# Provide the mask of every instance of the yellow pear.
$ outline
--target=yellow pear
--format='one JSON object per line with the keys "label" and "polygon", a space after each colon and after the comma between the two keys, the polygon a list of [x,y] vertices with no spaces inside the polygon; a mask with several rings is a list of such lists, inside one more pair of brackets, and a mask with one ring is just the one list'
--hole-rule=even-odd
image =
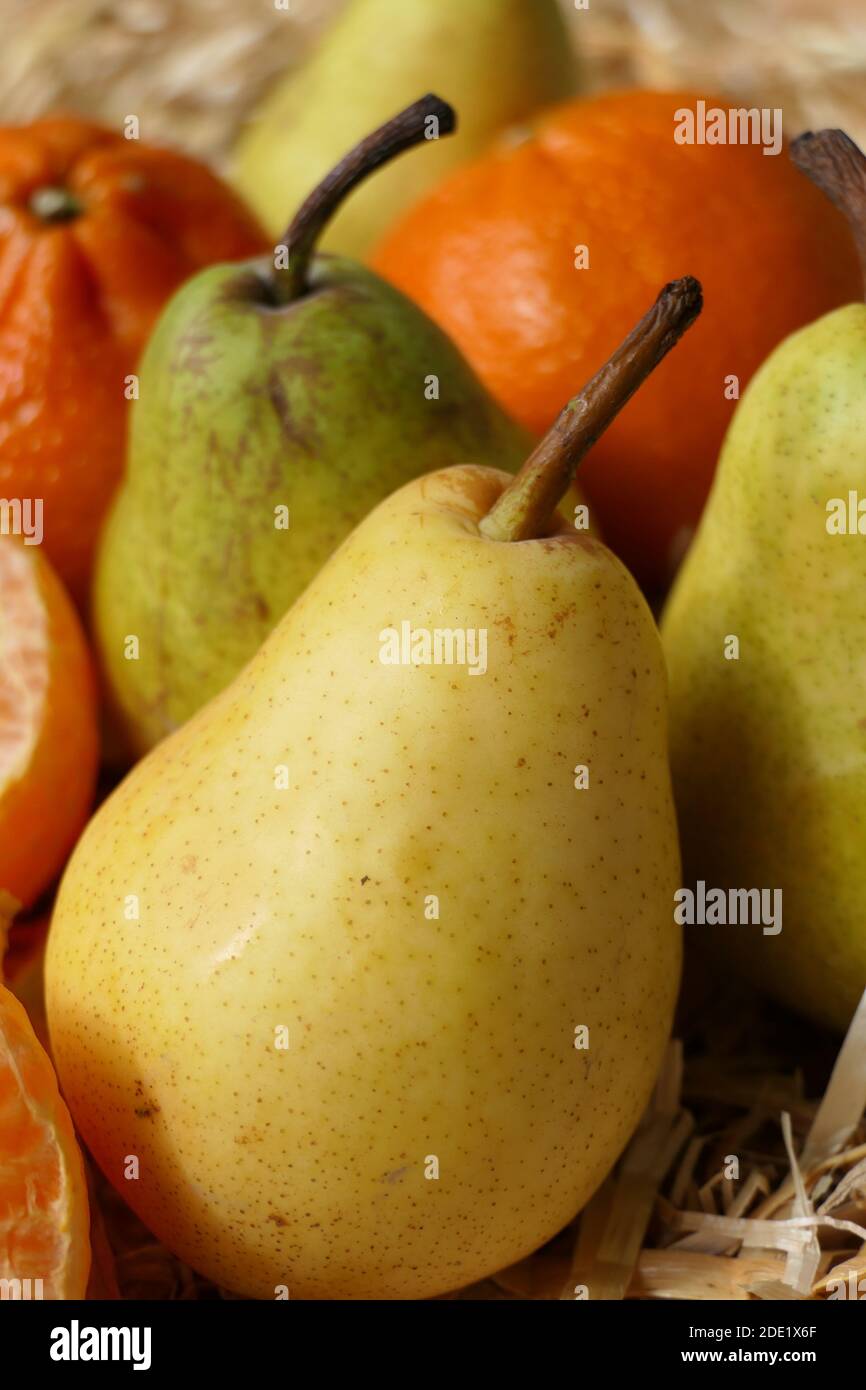
{"label": "yellow pear", "polygon": [[259,1298],[391,1298],[433,1296],[472,1282],[529,1253],[569,1221],[606,1176],[642,1115],[668,1034],[679,975],[680,943],[673,912],[680,865],[666,752],[666,677],[654,620],[629,573],[601,542],[573,528],[554,510],[577,460],[699,310],[699,287],[687,280],[669,287],[607,366],[568,408],[518,476],[469,463],[424,476],[385,500],[343,544],[234,683],[139,764],[92,820],[65,874],[53,921],[46,968],[49,1023],[56,1062],[73,1115],[98,1163],[151,1229],[183,1258],[222,1285]]}
{"label": "yellow pear", "polygon": [[360,259],[408,207],[452,169],[482,152],[504,127],[525,122],[543,107],[573,94],[576,84],[575,62],[556,0],[348,0],[308,62],[275,86],[243,132],[235,155],[234,178],[240,191],[275,235],[283,228],[287,210],[301,201],[355,142],[422,91],[439,90],[460,112],[460,126],[455,139],[439,142],[433,122],[427,136],[433,147],[411,153],[348,199],[326,231],[322,248]]}
{"label": "yellow pear", "polygon": [[[825,1025],[844,1032],[866,987],[866,873],[862,829],[866,782],[866,602],[866,505],[863,501],[866,418],[866,304],[841,307],[785,339],[762,365],[739,404],[725,441],[707,509],[663,615],[662,632],[670,674],[673,778],[682,831],[686,883],[708,903],[712,891],[723,911],[701,913],[686,935],[767,992]],[[791,157],[850,215],[866,266],[866,158],[841,130],[799,136]]]}

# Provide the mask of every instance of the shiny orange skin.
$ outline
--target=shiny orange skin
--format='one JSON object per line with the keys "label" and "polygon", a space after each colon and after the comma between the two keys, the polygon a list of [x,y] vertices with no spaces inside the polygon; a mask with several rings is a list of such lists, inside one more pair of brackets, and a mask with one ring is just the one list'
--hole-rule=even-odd
{"label": "shiny orange skin", "polygon": [[56,1075],[46,1050],[36,1036],[23,1004],[0,982],[0,1279],[23,1281],[22,1296],[56,1300],[83,1299],[87,1288],[91,1257],[89,1234],[89,1203],[83,1159],[68,1111],[59,1093]]}
{"label": "shiny orange skin", "polygon": [[[200,266],[260,253],[269,245],[264,233],[236,195],[200,163],[75,118],[52,118],[26,126],[0,128],[0,498],[43,498],[46,553],[79,604],[85,600],[98,528],[122,469],[127,413],[124,378],[133,371],[153,323],[170,294]],[[47,188],[67,189],[80,203],[81,214],[67,221],[48,222],[30,210],[32,195]]]}
{"label": "shiny orange skin", "polygon": [[[695,94],[630,91],[555,106],[524,137],[505,136],[488,155],[457,172],[402,219],[373,253],[373,266],[426,309],[455,340],[501,405],[532,431],[541,435],[564,404],[602,364],[666,282],[690,273],[703,283],[705,307],[700,319],[624,410],[581,467],[580,478],[606,539],[647,586],[664,585],[681,551],[685,528],[694,528],[709,489],[719,447],[736,402],[725,397],[726,377],[737,375],[740,391],[770,350],[793,330],[863,293],[853,242],[842,217],[785,156],[765,156],[758,145],[682,145],[674,141],[674,111],[697,106]],[[589,247],[589,269],[575,269],[575,249]],[[732,103],[706,96],[707,107]]]}
{"label": "shiny orange skin", "polygon": [[70,599],[41,551],[9,536],[0,538],[0,889],[26,908],[32,905],[58,876],[89,814],[96,780],[99,752],[96,682],[81,623]]}

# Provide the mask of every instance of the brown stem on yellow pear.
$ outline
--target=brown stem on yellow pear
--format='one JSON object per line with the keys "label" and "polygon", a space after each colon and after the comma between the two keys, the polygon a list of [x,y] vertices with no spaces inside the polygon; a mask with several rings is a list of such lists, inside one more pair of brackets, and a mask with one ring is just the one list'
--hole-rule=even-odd
{"label": "brown stem on yellow pear", "polygon": [[548,535],[554,511],[573,479],[577,465],[646,378],[670,350],[702,310],[702,291],[698,280],[688,276],[664,286],[654,304],[604,366],[565,407],[550,430],[478,526],[483,535],[494,541],[521,541]]}
{"label": "brown stem on yellow pear", "polygon": [[281,241],[288,249],[288,268],[275,268],[274,275],[277,294],[280,302],[289,302],[305,292],[310,260],[321,233],[347,195],[377,168],[424,141],[450,134],[456,129],[457,119],[454,108],[434,94],[427,94],[391,119],[363,140],[346,155],[313,191],[298,211]]}
{"label": "brown stem on yellow pear", "polygon": [[806,131],[792,142],[789,153],[792,161],[843,213],[851,226],[864,274],[866,279],[866,156],[849,136],[841,129],[825,129],[815,133]]}

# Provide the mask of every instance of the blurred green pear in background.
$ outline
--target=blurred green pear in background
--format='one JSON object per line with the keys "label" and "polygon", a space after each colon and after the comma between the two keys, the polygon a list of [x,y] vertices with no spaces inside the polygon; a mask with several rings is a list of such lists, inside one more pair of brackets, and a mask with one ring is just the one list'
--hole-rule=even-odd
{"label": "blurred green pear in background", "polygon": [[575,92],[576,70],[570,39],[555,0],[356,0],[350,0],[325,34],[309,62],[277,85],[242,133],[233,169],[236,185],[275,235],[285,223],[287,212],[296,207],[341,156],[371,129],[425,91],[437,91],[459,111],[457,136],[433,150],[417,150],[350,198],[328,229],[322,248],[361,258],[393,220],[451,169],[481,152],[503,127],[526,120],[539,109]]}

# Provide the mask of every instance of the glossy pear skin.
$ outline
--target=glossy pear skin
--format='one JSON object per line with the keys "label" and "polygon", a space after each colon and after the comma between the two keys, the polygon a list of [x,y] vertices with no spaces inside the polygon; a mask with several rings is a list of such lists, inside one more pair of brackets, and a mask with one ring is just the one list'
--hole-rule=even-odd
{"label": "glossy pear skin", "polygon": [[[671,680],[672,759],[687,885],[702,877],[708,886],[783,889],[783,932],[766,936],[755,926],[686,928],[760,986],[791,1006],[836,1029],[846,1029],[866,982],[866,535],[828,535],[826,503],[864,488],[864,441],[866,434],[866,306],[852,305],[836,311],[787,339],[764,364],[738,406],[724,446],[709,504],[664,616],[663,639]],[[724,660],[723,643],[729,633],[739,636],[740,660]]]}
{"label": "glossy pear skin", "polygon": [[575,88],[575,63],[566,29],[553,0],[351,0],[326,31],[307,65],[278,84],[241,138],[235,161],[235,183],[275,236],[283,229],[288,209],[297,206],[348,150],[373,129],[427,91],[439,92],[459,111],[458,133],[435,142],[427,141],[355,192],[336,216],[323,239],[323,247],[362,259],[395,219],[450,170],[480,153],[504,127],[527,120],[540,108],[569,96]]}
{"label": "glossy pear skin", "polygon": [[[268,263],[210,268],[183,286],[162,315],[142,362],[127,471],[102,537],[94,590],[94,620],[114,723],[128,752],[144,753],[227,685],[341,541],[384,496],[426,470],[468,461],[521,465],[531,443],[491,400],[449,339],[416,307],[363,267],[326,256],[313,262],[309,294],[282,308],[265,302]],[[289,507],[289,530],[274,525],[278,507]],[[129,636],[138,637],[138,657],[127,657]],[[430,397],[429,377],[438,377],[438,399]]]}
{"label": "glossy pear skin", "polygon": [[[570,1220],[603,1179],[634,1129],[651,1090],[670,1026],[681,957],[672,899],[681,875],[666,750],[666,676],[652,617],[626,569],[601,543],[558,522],[551,538],[508,545],[481,538],[477,525],[509,478],[497,470],[466,466],[418,479],[387,500],[353,533],[230,687],[135,768],[89,824],[66,873],[53,919],[47,964],[47,1000],[53,1051],[71,1111],[103,1169],[161,1240],[222,1285],[264,1299],[286,1284],[293,1298],[419,1298],[461,1287],[525,1256]],[[408,619],[414,627],[487,628],[488,671],[472,677],[466,667],[382,665],[379,633]],[[140,1180],[123,1182],[124,1155],[140,1155]],[[590,766],[590,788],[574,789],[575,764]],[[141,920],[124,921],[124,903],[138,893]],[[589,1050],[574,1046],[579,1026],[589,1027]],[[288,1028],[289,1050],[274,1047],[278,1027]],[[288,789],[274,787],[278,767],[288,767]],[[424,915],[436,894],[439,917]]]}

